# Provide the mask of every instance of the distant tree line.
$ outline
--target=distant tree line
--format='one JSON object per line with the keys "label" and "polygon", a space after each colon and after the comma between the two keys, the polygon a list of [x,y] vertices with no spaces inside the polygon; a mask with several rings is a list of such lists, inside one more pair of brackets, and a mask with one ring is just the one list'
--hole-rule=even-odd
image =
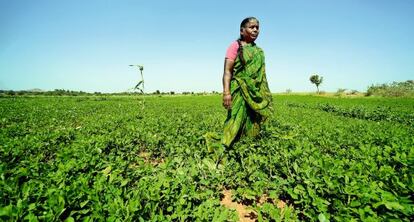
{"label": "distant tree line", "polygon": [[120,96],[139,95],[174,95],[178,94],[185,95],[201,95],[216,94],[220,94],[216,91],[208,92],[187,92],[187,91],[180,93],[176,93],[175,91],[161,92],[159,89],[152,93],[146,93],[144,94],[138,91],[128,92],[105,93],[100,92],[96,92],[90,93],[92,92],[77,91],[61,89],[56,89],[52,91],[45,91],[37,89],[33,90],[0,90],[0,96],[35,96],[37,95],[48,96],[101,96],[122,95]]}
{"label": "distant tree line", "polygon": [[55,96],[75,96],[86,95],[101,94],[100,92],[90,93],[81,91],[77,91],[60,89],[56,89],[52,91],[34,90],[21,90],[17,91],[11,90],[0,90],[0,94],[2,95],[15,96],[32,95],[36,95]]}
{"label": "distant tree line", "polygon": [[369,96],[374,96],[395,97],[414,97],[414,81],[412,80],[408,80],[404,82],[393,82],[389,84],[383,84],[371,85],[368,89],[366,95]]}
{"label": "distant tree line", "polygon": [[[89,96],[93,95],[98,96],[103,96],[120,95],[124,96],[137,95],[204,95],[214,94],[215,95],[220,95],[221,93],[216,91],[208,92],[193,92],[186,91],[179,93],[174,92],[176,91],[161,92],[159,89],[151,93],[147,93],[143,94],[137,91],[129,92],[106,93],[98,92],[92,92],[77,91],[61,89],[56,89],[52,91],[44,91],[39,89],[29,90],[21,90],[17,91],[13,90],[0,90],[0,96],[33,96],[37,95],[50,96]],[[393,82],[389,84],[378,84],[369,86],[365,95],[368,96],[400,97],[414,97],[414,80],[409,80],[402,82]],[[310,79],[311,82],[316,85],[318,94],[323,92],[319,92],[319,86],[322,82],[323,78],[316,75],[312,75]],[[341,95],[345,93],[346,89],[338,89],[335,95]],[[353,95],[360,92],[353,90],[347,93]],[[292,89],[287,89],[285,93],[292,93]]]}

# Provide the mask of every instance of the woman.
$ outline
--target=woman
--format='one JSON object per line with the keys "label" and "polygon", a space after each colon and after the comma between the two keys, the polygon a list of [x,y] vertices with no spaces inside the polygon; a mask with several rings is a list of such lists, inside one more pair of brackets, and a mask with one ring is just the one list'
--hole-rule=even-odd
{"label": "woman", "polygon": [[254,137],[258,135],[260,130],[261,125],[271,113],[271,106],[272,98],[268,85],[265,72],[265,59],[263,50],[254,43],[259,34],[259,21],[253,17],[248,17],[241,22],[240,29],[240,38],[229,46],[224,63],[223,86],[223,105],[228,111],[227,118],[224,125],[224,134],[222,140],[222,144],[229,147],[242,136],[245,135]]}

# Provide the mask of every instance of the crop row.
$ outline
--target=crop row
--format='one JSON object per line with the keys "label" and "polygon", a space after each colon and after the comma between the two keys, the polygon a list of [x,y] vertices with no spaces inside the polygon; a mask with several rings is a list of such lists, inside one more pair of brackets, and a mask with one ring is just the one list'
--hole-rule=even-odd
{"label": "crop row", "polygon": [[378,106],[374,108],[367,108],[362,105],[360,105],[349,107],[342,107],[337,105],[333,105],[328,103],[312,105],[301,103],[294,103],[290,102],[292,103],[287,103],[287,106],[292,107],[308,108],[312,109],[316,109],[342,116],[352,118],[356,118],[365,120],[378,121],[391,121],[405,124],[410,126],[414,126],[414,113],[409,113],[397,112],[388,107]]}

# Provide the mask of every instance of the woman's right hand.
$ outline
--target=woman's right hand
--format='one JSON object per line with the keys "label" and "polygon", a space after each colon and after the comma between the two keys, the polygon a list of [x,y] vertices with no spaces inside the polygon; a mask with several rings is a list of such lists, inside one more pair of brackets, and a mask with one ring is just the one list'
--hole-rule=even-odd
{"label": "woman's right hand", "polygon": [[228,94],[224,94],[223,97],[223,105],[227,110],[231,109],[231,107],[232,97],[230,93]]}

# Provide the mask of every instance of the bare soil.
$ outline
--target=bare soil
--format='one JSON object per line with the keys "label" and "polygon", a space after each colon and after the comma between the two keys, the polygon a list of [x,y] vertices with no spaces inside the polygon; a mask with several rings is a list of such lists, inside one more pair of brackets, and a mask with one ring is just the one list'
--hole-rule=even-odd
{"label": "bare soil", "polygon": [[[223,196],[220,202],[225,207],[230,209],[234,209],[237,213],[239,218],[239,222],[253,222],[257,221],[257,212],[254,211],[251,206],[243,203],[234,202],[232,199],[232,191],[230,190],[224,190],[222,193]],[[277,207],[283,211],[286,205],[287,204],[283,201],[279,200],[274,200],[270,198],[266,195],[262,195],[256,202],[259,206],[267,202],[272,204],[276,204]]]}

